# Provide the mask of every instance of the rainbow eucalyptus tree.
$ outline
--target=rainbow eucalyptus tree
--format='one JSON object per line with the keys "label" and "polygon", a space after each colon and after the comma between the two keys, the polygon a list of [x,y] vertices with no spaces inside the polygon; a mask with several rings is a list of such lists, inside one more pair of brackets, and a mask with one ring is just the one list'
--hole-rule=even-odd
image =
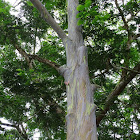
{"label": "rainbow eucalyptus tree", "polygon": [[77,15],[78,14],[77,7],[79,4],[79,0],[68,0],[68,4],[67,8],[68,12],[68,37],[65,33],[56,22],[48,12],[47,10],[39,0],[31,0],[31,1],[36,8],[37,8],[44,19],[55,31],[62,40],[64,46],[66,51],[67,62],[65,66],[56,67],[58,66],[49,62],[54,68],[56,68],[60,74],[64,76],[67,92],[67,113],[66,117],[67,127],[67,139],[70,140],[95,140],[97,139],[96,124],[96,119],[95,115],[96,105],[94,104],[93,95],[93,90],[94,86],[90,83],[88,65],[87,48],[85,47],[82,32],[82,27],[77,25],[78,20]]}
{"label": "rainbow eucalyptus tree", "polygon": [[[54,69],[61,75],[64,77],[67,95],[67,114],[65,118],[66,119],[67,133],[67,140],[97,140],[97,127],[103,119],[113,104],[116,98],[118,102],[118,96],[123,92],[126,87],[132,80],[135,77],[140,73],[140,66],[138,54],[139,48],[138,50],[139,40],[140,34],[136,32],[137,28],[135,25],[131,24],[131,21],[135,21],[137,26],[139,21],[138,15],[139,11],[139,7],[138,2],[131,0],[128,2],[124,1],[120,4],[117,0],[114,1],[113,6],[108,0],[104,1],[94,1],[88,0],[84,1],[80,0],[67,0],[66,7],[67,7],[68,29],[63,30],[49,11],[44,4],[45,3],[38,0],[30,0],[31,3],[27,2],[30,6],[34,6],[39,12],[42,18],[56,33],[61,40],[65,49],[66,55],[66,64],[61,66],[62,65],[58,64],[50,59],[46,59],[40,56],[35,53],[30,54],[20,46],[20,38],[22,38],[22,34],[18,35],[14,35],[17,40],[13,40],[10,42],[26,60],[28,64],[30,69],[33,69],[35,65],[33,62],[35,60],[48,66]],[[105,88],[106,88],[107,92],[103,90],[101,92],[103,96],[98,95],[102,98],[103,97],[101,106],[99,104],[100,100],[97,99],[98,106],[97,118],[95,114],[97,106],[94,102],[94,94],[98,86],[91,83],[89,68],[91,73],[93,71],[94,78],[101,75],[108,79],[113,75],[118,76],[116,82],[109,80],[107,84],[103,82],[99,83],[99,79],[97,83]],[[47,99],[49,105],[55,104],[56,110],[59,114],[62,113],[62,108],[53,100]],[[88,47],[91,49],[89,55],[95,56],[97,58],[91,59],[88,63]],[[12,31],[16,34],[21,33],[14,30]],[[118,27],[118,22],[120,26],[118,30],[115,28]],[[130,16],[130,18],[126,18],[126,14]],[[35,35],[38,30],[36,26]],[[13,24],[12,27],[17,28]],[[32,40],[32,44],[36,44]],[[95,72],[99,72],[96,76]],[[11,36],[12,38],[13,34],[12,32]],[[106,85],[110,83],[110,86]],[[6,29],[10,26],[8,25]],[[95,70],[90,70],[93,68]],[[10,32],[11,30],[6,31]]]}

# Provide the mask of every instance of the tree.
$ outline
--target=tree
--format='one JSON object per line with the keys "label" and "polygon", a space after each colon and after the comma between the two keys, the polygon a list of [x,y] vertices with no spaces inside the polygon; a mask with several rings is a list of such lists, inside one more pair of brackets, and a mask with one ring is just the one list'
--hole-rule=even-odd
{"label": "tree", "polygon": [[[84,1],[74,0],[68,0],[67,6],[68,30],[67,29],[67,21],[63,20],[62,24],[58,25],[52,16],[52,13],[57,9],[61,15],[61,7],[64,11],[64,2],[56,1],[60,8],[55,9],[54,2],[48,1],[50,2],[35,0],[29,0],[32,2],[27,1],[25,9],[26,9],[24,16],[30,21],[28,24],[24,25],[20,19],[12,19],[12,16],[7,16],[9,23],[8,23],[3,22],[3,26],[7,28],[1,29],[5,38],[6,35],[6,42],[4,42],[2,37],[2,42],[5,48],[3,58],[9,49],[5,46],[11,44],[26,60],[28,65],[24,64],[25,62],[18,67],[13,67],[11,72],[10,63],[5,61],[4,64],[7,63],[7,71],[3,70],[2,76],[3,74],[2,80],[7,81],[5,75],[10,72],[12,76],[8,80],[14,75],[15,71],[18,71],[18,77],[12,86],[12,88],[5,82],[4,81],[2,86],[9,87],[11,92],[17,94],[25,89],[25,93],[30,92],[31,86],[34,87],[30,94],[35,105],[39,116],[43,116],[44,118],[43,126],[48,123],[43,113],[45,105],[54,106],[48,111],[58,114],[58,120],[64,119],[63,115],[59,114],[65,111],[50,95],[46,97],[42,96],[43,89],[44,85],[49,85],[49,79],[47,82],[41,81],[45,75],[43,74],[40,79],[34,74],[36,67],[36,63],[39,64],[38,62],[45,64],[50,68],[51,72],[54,68],[58,73],[64,77],[64,82],[66,86],[67,98],[67,113],[66,117],[67,131],[67,140],[74,139],[92,140],[97,139],[97,132],[96,128],[111,109],[112,104],[114,103],[113,111],[116,107],[120,111],[118,106],[122,104],[118,97],[122,92],[127,95],[130,94],[125,91],[126,86],[135,78],[136,83],[139,77],[137,76],[140,72],[139,53],[139,33],[135,32],[139,23],[139,19],[138,15],[139,11],[139,1],[131,0],[125,3],[119,3],[115,0],[115,6],[108,1],[88,0]],[[66,65],[61,65],[65,63],[62,59],[55,61],[55,56],[51,59],[51,54],[44,55],[48,50],[41,48],[37,56],[35,50],[37,36],[39,39],[43,36],[39,33],[38,29],[45,33],[48,29],[43,21],[41,17],[45,20],[57,34],[62,41],[66,54]],[[48,100],[44,104],[39,102],[33,95],[34,91],[38,91],[38,98],[42,97],[43,101]],[[20,41],[25,42],[29,42],[32,44],[32,48],[26,47],[21,47]],[[23,111],[28,101],[23,95],[23,103],[20,103]],[[11,49],[9,57],[17,57],[12,49]],[[101,85],[101,90],[96,93],[97,84]],[[39,25],[37,18],[42,20],[43,26]],[[111,76],[115,76],[117,79],[117,83],[112,80]],[[37,8],[41,16],[40,18],[33,6]],[[98,104],[97,119],[94,115]],[[49,45],[46,41],[42,42],[48,47],[54,44]],[[29,67],[28,75],[23,69],[27,69]],[[17,27],[12,21],[18,21]],[[42,90],[34,90],[38,87],[42,87]],[[8,26],[10,22],[13,33]],[[134,110],[137,111],[138,104],[137,103]],[[134,25],[129,21],[133,21],[137,24]],[[126,18],[130,13],[130,18],[126,20]],[[119,28],[115,28],[117,24],[119,24]],[[101,74],[96,75],[97,70]],[[38,85],[37,80],[39,80],[40,85]],[[117,12],[113,13],[114,8]],[[33,10],[34,15],[30,14]],[[14,65],[17,65],[17,59]],[[16,105],[20,102],[17,100]],[[19,118],[20,121],[25,119]],[[48,73],[49,77],[52,73]],[[119,103],[115,106],[115,102]],[[95,105],[94,100],[95,100],[97,105]],[[58,57],[62,58],[59,54]],[[135,90],[138,91],[139,87]],[[11,61],[14,58],[10,58]],[[36,110],[33,107],[32,110]]]}

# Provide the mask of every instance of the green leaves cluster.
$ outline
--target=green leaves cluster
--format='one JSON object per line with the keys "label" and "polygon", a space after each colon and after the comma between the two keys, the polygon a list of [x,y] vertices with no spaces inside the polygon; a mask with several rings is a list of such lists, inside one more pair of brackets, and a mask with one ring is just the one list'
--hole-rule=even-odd
{"label": "green leaves cluster", "polygon": [[84,17],[89,17],[87,16],[91,13],[87,14],[86,12],[86,10],[87,12],[90,7],[92,3],[92,1],[90,0],[86,0],[84,4],[82,5],[83,4],[78,5],[77,9],[79,12],[77,16],[78,19],[79,17],[78,23],[76,24],[81,25],[84,23]]}
{"label": "green leaves cluster", "polygon": [[7,4],[4,3],[3,0],[0,0],[0,4],[1,2],[0,7],[0,13],[6,14],[9,13],[11,6]]}
{"label": "green leaves cluster", "polygon": [[92,3],[92,1],[90,0],[85,0],[85,4],[83,5],[79,5],[77,8],[78,11],[83,11],[85,9],[90,7]]}
{"label": "green leaves cluster", "polygon": [[101,12],[97,11],[99,10],[99,6],[98,3],[95,2],[94,4],[91,0],[86,0],[84,4],[83,5],[79,5],[77,8],[77,9],[79,12],[77,16],[78,19],[79,17],[78,23],[76,24],[81,25],[83,24],[83,26],[88,23],[85,21],[88,19],[90,19],[90,22],[93,24],[103,23],[110,18],[110,14],[109,13],[105,11]]}
{"label": "green leaves cluster", "polygon": [[[36,128],[40,129],[40,132],[42,132],[43,136],[50,137],[48,136],[53,134],[56,138],[63,133],[63,137],[65,137],[64,132],[64,117],[65,115],[64,110],[66,106],[66,103],[61,101],[63,96],[65,99],[65,94],[63,89],[65,84],[61,85],[63,80],[53,69],[40,64],[36,62],[37,67],[34,69],[28,69],[28,66],[23,60],[17,59],[13,47],[9,48],[2,52],[7,56],[1,61],[0,73],[2,82],[1,85],[0,99],[1,103],[0,105],[1,111],[0,116],[5,118],[11,123],[18,123],[22,122],[27,124],[27,128],[29,131],[28,135],[31,137]],[[61,113],[57,113],[58,107],[61,111],[62,109]],[[7,58],[11,61],[6,61]],[[29,115],[32,119],[30,121]],[[53,101],[56,100],[57,104]],[[47,133],[45,132],[48,128]],[[7,132],[5,129],[5,133]]]}

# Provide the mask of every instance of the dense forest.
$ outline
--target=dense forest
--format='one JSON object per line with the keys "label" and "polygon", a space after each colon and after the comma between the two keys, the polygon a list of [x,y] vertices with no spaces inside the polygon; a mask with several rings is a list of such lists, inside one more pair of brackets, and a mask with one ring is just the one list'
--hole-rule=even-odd
{"label": "dense forest", "polygon": [[[140,122],[140,31],[140,0],[39,0],[21,0],[12,5],[4,0],[0,0],[0,140],[92,140],[107,140],[140,140]],[[38,139],[33,136],[38,132],[39,134]]]}

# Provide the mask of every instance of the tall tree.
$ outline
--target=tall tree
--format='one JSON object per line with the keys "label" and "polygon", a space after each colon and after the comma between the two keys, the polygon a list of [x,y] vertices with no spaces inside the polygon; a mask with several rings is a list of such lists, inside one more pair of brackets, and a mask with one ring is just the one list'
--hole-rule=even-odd
{"label": "tall tree", "polygon": [[[46,21],[57,34],[62,41],[66,54],[66,64],[62,66],[59,61],[55,61],[47,56],[43,55],[45,58],[36,55],[35,50],[36,38],[43,37],[37,33],[39,33],[38,28],[44,33],[47,29],[44,24],[43,28],[37,26],[40,24],[34,25],[34,22],[30,22],[27,27],[28,27],[27,33],[29,33],[29,38],[20,30],[25,31],[24,26],[15,27],[12,18],[8,19],[12,26],[13,32],[7,31],[8,27],[7,23],[3,23],[7,28],[1,30],[5,33],[10,32],[10,34],[7,34],[8,38],[14,35],[14,40],[6,40],[5,44],[12,44],[26,60],[30,69],[30,73],[32,76],[32,69],[35,68],[35,60],[53,68],[61,75],[64,77],[64,82],[66,86],[67,98],[67,113],[66,117],[67,133],[67,140],[97,140],[97,132],[96,128],[109,110],[114,101],[118,100],[118,96],[122,93],[128,84],[140,73],[139,52],[139,40],[140,34],[136,32],[139,21],[138,15],[139,11],[139,2],[137,1],[131,0],[125,3],[119,3],[115,0],[115,6],[108,1],[100,1],[96,0],[94,1],[88,0],[84,1],[80,0],[68,0],[66,4],[67,6],[68,28],[67,30],[65,25],[58,24],[53,16],[53,12],[49,8],[47,1],[42,1],[42,3],[38,0],[30,0],[31,3],[27,2],[31,9],[36,10],[32,7],[32,3],[39,12],[41,16],[40,18],[43,24],[41,17]],[[101,93],[106,92],[108,93],[103,98],[102,104],[98,109],[97,114],[97,118],[95,117],[95,113],[97,106],[95,105],[93,96],[98,86],[98,85],[92,83],[93,81],[102,86]],[[51,107],[51,105],[55,106],[57,112],[63,112],[63,110],[52,97],[47,98],[47,102]],[[23,49],[20,45],[20,40],[33,44],[33,50],[28,48]],[[104,81],[103,77],[108,78],[108,75],[116,75],[121,78],[115,83],[110,80]],[[39,101],[32,96],[41,117],[44,111],[40,112],[41,108],[37,105]],[[31,11],[29,10],[25,15],[28,19],[33,20],[32,14],[28,15]],[[26,74],[20,69],[18,69],[19,75],[27,78]],[[18,92],[15,87],[10,89],[14,93]],[[42,96],[41,90],[37,90],[45,101],[46,97]],[[100,75],[94,75],[98,70],[100,71]],[[133,21],[137,24],[135,26],[129,21]],[[34,17],[38,18],[38,14],[34,13]],[[115,29],[117,24],[120,24],[119,28]],[[125,17],[130,14],[129,20]],[[97,105],[100,100],[95,100]],[[49,1],[50,5],[55,1]],[[114,8],[118,12],[113,13]],[[97,76],[101,76],[100,78],[96,80]],[[64,5],[59,0],[58,3]],[[110,86],[106,85],[111,82]],[[20,19],[16,19],[20,23]],[[33,86],[37,88],[37,84]],[[25,101],[23,105],[27,105]],[[52,6],[55,12],[56,9]],[[90,50],[88,53],[88,46]],[[28,85],[24,80],[22,81]],[[20,86],[21,82],[18,81]],[[58,118],[61,119],[62,115]],[[96,99],[97,95],[96,93],[95,98]],[[42,104],[43,107],[46,104]],[[16,127],[21,124],[17,124]],[[25,139],[28,139],[26,135]],[[105,91],[102,89],[105,88]],[[20,90],[26,89],[24,88]]]}
{"label": "tall tree", "polygon": [[78,19],[76,16],[78,13],[77,9],[76,9],[79,4],[79,0],[69,0],[68,3],[68,37],[55,21],[40,1],[36,0],[32,1],[32,0],[31,1],[41,14],[46,22],[56,31],[58,35],[62,40],[66,50],[66,54],[67,60],[66,66],[57,68],[54,64],[54,68],[55,68],[64,76],[65,82],[67,89],[67,114],[66,118],[67,122],[67,139],[94,139],[92,140],[97,139],[96,124],[96,120],[95,115],[96,105],[94,104],[93,97],[93,93],[94,87],[90,82],[89,76],[88,67],[87,48],[84,45],[84,44],[81,27],[77,25]]}

